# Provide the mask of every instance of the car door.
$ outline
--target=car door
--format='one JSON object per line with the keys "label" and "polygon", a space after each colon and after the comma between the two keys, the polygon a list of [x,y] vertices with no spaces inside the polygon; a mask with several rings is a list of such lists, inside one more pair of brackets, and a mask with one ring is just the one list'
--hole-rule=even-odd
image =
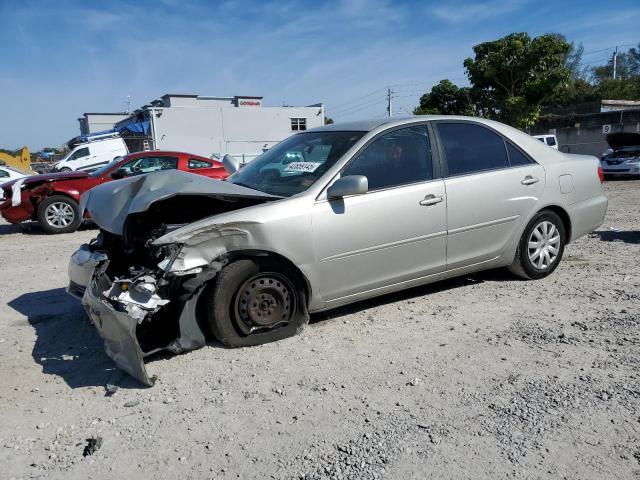
{"label": "car door", "polygon": [[545,170],[514,144],[486,126],[472,121],[435,121],[439,140],[445,161],[446,175],[444,182],[447,194],[447,270],[496,259],[503,253],[512,237],[519,232],[523,223],[537,204],[545,184]]}
{"label": "car door", "polygon": [[72,164],[75,170],[81,169],[89,165],[90,155],[89,147],[83,147],[74,151],[69,158],[69,160]]}
{"label": "car door", "polygon": [[426,123],[387,131],[373,140],[348,163],[340,175],[363,175],[368,178],[369,188],[367,193],[329,201],[322,194],[314,205],[312,212],[313,238],[321,292],[329,306],[368,296],[374,291],[382,293],[391,286],[443,271],[446,265],[446,198],[443,180],[434,171],[429,134]]}

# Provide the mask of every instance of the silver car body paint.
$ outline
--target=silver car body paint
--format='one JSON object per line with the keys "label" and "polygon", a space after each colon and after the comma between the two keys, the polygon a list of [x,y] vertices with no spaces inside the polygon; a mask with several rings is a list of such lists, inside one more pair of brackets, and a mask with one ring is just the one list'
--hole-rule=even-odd
{"label": "silver car body paint", "polygon": [[[317,181],[302,193],[205,218],[165,234],[152,243],[156,246],[177,244],[181,247],[175,259],[160,266],[168,274],[179,274],[214,265],[213,274],[222,267],[216,263],[224,254],[261,251],[283,256],[299,269],[307,284],[309,312],[316,312],[375,296],[479,270],[509,265],[513,261],[519,240],[526,225],[537,212],[548,206],[564,209],[570,220],[570,242],[602,225],[607,205],[597,174],[598,158],[564,154],[513,128],[493,121],[469,117],[427,116],[323,126],[312,131],[367,131],[365,135],[357,142]],[[459,120],[484,125],[515,143],[537,163],[443,178],[327,201],[326,190],[339,176],[346,163],[376,136],[391,128],[439,120]],[[215,194],[224,184],[227,193],[241,195],[267,195],[224,182],[191,180],[191,174],[160,172],[145,177],[109,183],[92,189],[82,201],[97,224],[110,232],[119,233],[128,214],[145,210],[156,200],[179,194]],[[97,291],[83,299],[88,311],[106,305]],[[559,177],[571,175],[574,187],[568,190]],[[130,329],[121,312],[115,312],[123,331]],[[125,366],[116,361],[124,370],[138,372],[143,366]],[[437,200],[424,207],[425,198]]]}

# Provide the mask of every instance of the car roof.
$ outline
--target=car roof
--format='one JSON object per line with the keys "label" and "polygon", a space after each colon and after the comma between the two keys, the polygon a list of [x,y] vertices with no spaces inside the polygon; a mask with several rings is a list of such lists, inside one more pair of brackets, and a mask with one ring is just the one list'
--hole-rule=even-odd
{"label": "car roof", "polygon": [[326,125],[307,130],[310,132],[331,131],[372,131],[382,126],[390,127],[433,120],[464,120],[482,123],[488,125],[495,126],[497,122],[477,117],[453,115],[412,115],[414,116],[392,117],[386,117],[346,122],[341,122]]}
{"label": "car roof", "polygon": [[137,152],[130,153],[123,157],[130,159],[148,155],[155,155],[166,156],[170,155],[187,156],[193,158],[205,160],[220,163],[218,160],[212,159],[198,155],[185,152],[174,151],[154,150],[145,151]]}
{"label": "car roof", "polygon": [[331,124],[311,129],[306,132],[341,131],[364,131],[367,137],[396,126],[409,126],[427,121],[445,121],[470,122],[486,126],[504,136],[521,147],[537,162],[543,164],[566,159],[566,155],[554,149],[549,148],[546,144],[522,131],[508,125],[496,121],[478,117],[451,115],[419,115],[402,117],[391,117]]}

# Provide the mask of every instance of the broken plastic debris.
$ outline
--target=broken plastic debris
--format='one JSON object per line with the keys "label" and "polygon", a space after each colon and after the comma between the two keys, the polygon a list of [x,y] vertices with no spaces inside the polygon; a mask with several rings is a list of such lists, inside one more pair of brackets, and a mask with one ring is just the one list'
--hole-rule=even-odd
{"label": "broken plastic debris", "polygon": [[92,437],[86,439],[87,444],[84,448],[83,453],[83,457],[89,456],[96,452],[101,447],[102,443],[102,438],[98,436],[94,438]]}
{"label": "broken plastic debris", "polygon": [[114,395],[117,391],[119,387],[115,385],[111,384],[106,384],[105,388],[106,394],[105,392],[105,396],[110,396]]}

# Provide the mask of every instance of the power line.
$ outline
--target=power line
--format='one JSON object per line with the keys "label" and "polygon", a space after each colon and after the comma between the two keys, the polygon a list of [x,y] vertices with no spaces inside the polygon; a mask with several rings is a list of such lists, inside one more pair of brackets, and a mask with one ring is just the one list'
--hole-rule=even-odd
{"label": "power line", "polygon": [[329,108],[327,109],[333,114],[343,114],[348,112],[354,109],[358,109],[362,106],[373,105],[373,104],[381,102],[383,98],[381,93],[380,98],[374,99],[370,99],[366,101],[353,105],[346,107],[342,107],[333,109]]}
{"label": "power line", "polygon": [[362,99],[369,97],[378,93],[386,89],[386,87],[381,87],[367,94],[357,97],[346,102],[344,102],[337,107],[338,109],[346,105],[348,105]]}
{"label": "power line", "polygon": [[[336,115],[338,116],[350,115],[352,114],[360,111],[380,104],[380,100],[377,100],[376,102],[369,104],[363,106],[359,108],[357,108],[348,112],[343,112]],[[330,113],[333,115],[333,112]]]}
{"label": "power line", "polygon": [[629,43],[611,46],[612,47],[607,47],[602,49],[594,50],[582,53],[582,56],[590,55],[595,53],[604,52],[606,51],[615,49],[619,47],[634,46],[638,45],[639,42],[635,42],[633,43]]}

